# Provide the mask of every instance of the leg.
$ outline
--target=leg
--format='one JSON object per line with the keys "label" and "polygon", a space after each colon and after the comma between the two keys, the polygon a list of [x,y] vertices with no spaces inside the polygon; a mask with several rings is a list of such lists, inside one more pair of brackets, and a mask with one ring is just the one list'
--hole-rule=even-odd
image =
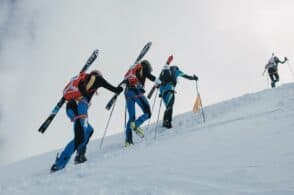
{"label": "leg", "polygon": [[270,72],[269,76],[271,80],[271,87],[274,88],[275,86],[275,79],[272,72],[271,74]]}
{"label": "leg", "polygon": [[272,81],[271,86],[273,89],[276,85],[276,82],[280,81],[279,80],[279,76],[277,72],[275,72],[271,74],[271,79]]}
{"label": "leg", "polygon": [[87,113],[88,115],[88,102],[83,100],[80,100],[78,104],[78,110],[79,116],[82,118],[77,119],[80,131],[76,132],[75,131],[76,144],[76,148],[78,153],[81,153],[81,151],[85,150],[86,145],[88,142],[89,137],[93,132],[93,128],[89,125],[88,120]]}
{"label": "leg", "polygon": [[86,152],[86,148],[89,141],[94,131],[93,127],[89,124],[88,123],[88,128],[84,130],[84,138],[82,142],[80,142],[82,143],[78,145],[77,150],[77,155],[81,155],[80,154],[84,155]]}
{"label": "leg", "polygon": [[143,113],[135,122],[135,126],[138,127],[142,125],[145,121],[151,117],[151,113],[150,106],[145,96],[141,96],[137,98],[136,97],[135,101],[139,106],[143,112]]}
{"label": "leg", "polygon": [[76,150],[77,150],[76,156],[74,160],[75,162],[75,164],[82,163],[86,161],[87,161],[86,155],[85,157],[87,145],[93,133],[93,129],[91,125],[89,124],[88,123],[88,127],[87,129],[83,129],[84,131],[83,135],[83,139],[81,143],[78,145]]}
{"label": "leg", "polygon": [[[56,160],[54,164],[51,168],[51,171],[56,171],[64,168],[68,162],[70,158],[74,152],[76,148],[76,135],[75,138],[68,143],[63,151],[60,156],[56,158]],[[69,101],[66,106],[66,113],[68,117],[69,117],[71,121],[74,121],[74,119],[78,114],[77,107],[77,103],[76,105],[75,101]],[[74,122],[74,129],[75,135],[78,130],[77,129],[77,124],[78,123]]]}
{"label": "leg", "polygon": [[83,123],[82,119],[77,119],[74,123],[74,139],[69,142],[61,154],[56,160],[55,165],[54,163],[55,167],[56,170],[63,169],[66,165],[70,159],[73,153],[77,150],[79,146],[81,146],[85,139],[84,129],[83,127]]}
{"label": "leg", "polygon": [[75,122],[74,128],[74,132],[75,138],[74,136],[75,146],[75,150],[83,143],[84,137],[84,120],[82,119],[77,119]]}
{"label": "leg", "polygon": [[126,101],[128,114],[128,120],[126,128],[126,142],[130,143],[131,144],[133,143],[132,136],[132,131],[130,126],[131,122],[135,121],[135,101],[133,100],[134,94],[130,89],[126,94],[125,97],[126,97]]}
{"label": "leg", "polygon": [[275,72],[274,74],[275,78],[275,82],[278,82],[279,80],[279,76],[278,72]]}
{"label": "leg", "polygon": [[269,76],[271,80],[271,87],[274,88],[275,86],[275,84],[278,80],[279,82],[279,76],[277,72],[277,69],[273,68],[269,68],[268,70]]}
{"label": "leg", "polygon": [[66,113],[68,118],[72,121],[74,121],[75,117],[78,115],[78,111],[76,102],[73,100],[69,101],[66,105]]}
{"label": "leg", "polygon": [[272,72],[269,72],[269,76],[271,80],[271,82],[274,82],[275,80]]}
{"label": "leg", "polygon": [[164,127],[164,122],[167,121],[167,113],[168,103],[167,98],[161,97],[166,109],[164,112],[163,121],[163,125]]}
{"label": "leg", "polygon": [[87,160],[85,156],[86,151],[86,147],[89,141],[89,140],[93,133],[93,129],[91,125],[88,122],[87,112],[88,110],[88,102],[83,100],[78,103],[78,110],[79,116],[82,118],[77,119],[78,131],[75,132],[76,143],[75,147],[76,146],[77,153],[75,158],[75,162],[77,163],[81,163]]}
{"label": "leg", "polygon": [[166,108],[166,109],[164,113],[164,121],[163,126],[168,127],[166,128],[170,128],[172,127],[171,123],[172,119],[173,107],[175,99],[175,96],[173,92],[168,92],[163,96],[163,100],[165,104]]}
{"label": "leg", "polygon": [[68,162],[70,158],[74,152],[75,151],[75,147],[74,144],[75,146],[74,140],[71,140],[66,146],[65,148],[59,157],[57,157],[55,162],[53,166],[51,167],[51,171],[56,171],[64,168]]}
{"label": "leg", "polygon": [[137,103],[140,108],[142,109],[143,113],[137,120],[134,120],[129,123],[130,127],[130,129],[135,131],[135,132],[140,138],[144,138],[144,131],[140,126],[143,122],[150,118],[151,114],[150,109],[150,107],[147,100],[144,96],[138,96],[134,98],[134,103]]}

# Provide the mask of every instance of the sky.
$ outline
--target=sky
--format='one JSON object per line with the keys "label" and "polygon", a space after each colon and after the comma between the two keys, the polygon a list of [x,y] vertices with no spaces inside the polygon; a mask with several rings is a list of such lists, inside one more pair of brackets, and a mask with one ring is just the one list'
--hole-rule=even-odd
{"label": "sky", "polygon": [[[294,68],[293,56],[294,28],[292,23],[294,4],[293,0],[188,0],[178,1],[174,0],[124,1],[79,0],[69,1],[46,0],[34,1],[0,0],[0,79],[1,85],[0,108],[0,151],[3,157],[0,161],[0,165],[63,147],[73,136],[72,125],[66,117],[63,107],[44,135],[36,131],[60,98],[64,86],[69,79],[78,72],[94,49],[100,49],[100,55],[91,68],[100,70],[108,81],[115,85],[121,81],[125,72],[135,59],[146,42],[152,41],[152,47],[145,57],[152,63],[154,75],[158,75],[169,54],[174,54],[173,63],[186,73],[199,75],[198,83],[204,106],[209,105],[238,96],[268,88],[268,78],[261,75],[272,51],[282,58],[286,55],[290,60],[290,67]],[[95,130],[93,139],[101,138],[109,113],[103,108],[113,93],[101,88],[98,96],[93,98],[89,113],[89,120]],[[184,79],[179,79],[176,91],[175,114],[191,111],[196,95],[195,83]],[[107,135],[123,132],[124,118],[124,100],[122,94],[118,101]],[[287,64],[280,66],[281,84],[294,81],[294,77],[291,73]],[[158,100],[151,121],[156,120],[158,109]],[[152,82],[146,84],[146,91],[150,90]]]}

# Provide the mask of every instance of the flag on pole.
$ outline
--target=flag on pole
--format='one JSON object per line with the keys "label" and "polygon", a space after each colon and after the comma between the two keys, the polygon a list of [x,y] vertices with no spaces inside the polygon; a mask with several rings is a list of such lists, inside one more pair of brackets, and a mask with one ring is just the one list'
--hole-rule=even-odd
{"label": "flag on pole", "polygon": [[200,95],[198,94],[193,107],[193,111],[194,113],[198,112],[201,108],[202,107],[202,103]]}

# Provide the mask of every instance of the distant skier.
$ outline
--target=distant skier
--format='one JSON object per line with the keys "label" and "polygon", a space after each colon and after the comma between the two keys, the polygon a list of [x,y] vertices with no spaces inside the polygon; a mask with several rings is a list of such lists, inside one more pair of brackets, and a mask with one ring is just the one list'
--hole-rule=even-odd
{"label": "distant skier", "polygon": [[67,101],[66,108],[66,113],[69,118],[74,124],[74,139],[69,142],[66,146],[62,153],[57,157],[55,162],[51,168],[51,172],[54,172],[64,168],[70,159],[73,153],[76,151],[76,155],[74,161],[76,164],[85,162],[87,160],[85,156],[86,151],[86,147],[93,132],[93,128],[88,122],[88,113],[89,103],[91,99],[96,92],[99,87],[103,87],[113,92],[118,94],[123,91],[123,87],[115,87],[110,84],[105,80],[100,72],[95,70],[88,74],[82,73],[78,76],[73,78],[69,84],[65,87],[64,92],[64,97]]}
{"label": "distant skier", "polygon": [[[141,138],[145,137],[144,136],[144,130],[140,127],[145,121],[151,117],[150,105],[149,104],[146,97],[144,95],[145,92],[144,87],[146,78],[154,82],[158,85],[162,82],[151,74],[152,70],[151,64],[147,60],[143,60],[141,63],[133,65],[125,75],[125,78],[124,82],[126,83],[125,95],[127,108],[129,117],[126,127],[126,134],[125,147],[133,145],[132,130]],[[140,107],[143,112],[143,114],[136,119],[135,112],[135,102]]]}
{"label": "distant skier", "polygon": [[279,81],[278,66],[279,62],[280,63],[284,64],[287,60],[287,57],[284,57],[284,61],[280,61],[280,59],[276,56],[275,55],[273,52],[272,55],[265,67],[265,72],[267,69],[270,78],[271,80],[271,86],[273,89],[276,85],[274,84]]}
{"label": "distant skier", "polygon": [[170,128],[172,128],[172,119],[173,107],[175,100],[175,89],[177,82],[177,78],[180,76],[187,79],[192,80],[198,80],[198,78],[195,74],[191,76],[187,75],[181,71],[178,67],[179,66],[173,66],[165,65],[163,69],[160,74],[159,78],[162,82],[159,89],[160,89],[160,95],[159,95],[162,99],[165,105],[166,109],[164,113],[163,122],[163,127]]}

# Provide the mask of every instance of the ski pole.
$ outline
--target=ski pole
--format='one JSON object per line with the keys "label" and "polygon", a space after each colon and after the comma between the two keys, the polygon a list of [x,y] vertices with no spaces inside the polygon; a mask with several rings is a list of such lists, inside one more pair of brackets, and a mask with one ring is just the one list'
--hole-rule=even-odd
{"label": "ski pole", "polygon": [[198,88],[198,84],[196,80],[195,79],[196,85],[196,90],[198,97],[199,95],[200,101],[200,108],[203,120],[204,124],[206,120],[205,118],[205,115],[202,103],[202,101]]}
{"label": "ski pole", "polygon": [[154,138],[156,141],[157,136],[157,132],[159,120],[161,108],[162,103],[162,99],[161,97],[159,108],[157,119],[155,130],[155,134]]}
{"label": "ski pole", "polygon": [[267,87],[270,88],[270,78],[268,77],[266,77],[267,81]]}
{"label": "ski pole", "polygon": [[[153,111],[155,106],[156,101],[158,92],[158,88],[157,88],[155,96],[151,110],[151,116],[152,116]],[[151,117],[150,118],[148,122],[147,129],[148,130],[149,130],[151,119]]]}
{"label": "ski pole", "polygon": [[103,136],[100,143],[99,149],[101,149],[103,144],[104,138],[106,134],[108,127],[109,126],[111,117],[112,117],[113,111],[115,107],[116,102],[116,100],[113,104],[109,117],[105,128]]}
{"label": "ski pole", "polygon": [[[267,87],[271,88],[270,87],[270,84],[268,83],[270,83],[269,79],[270,79],[267,75],[266,79],[267,83]],[[262,74],[263,77],[266,70],[266,68],[265,68]]]}
{"label": "ski pole", "polygon": [[294,72],[291,66],[290,65],[289,60],[287,60],[288,67],[293,77],[294,77]]}
{"label": "ski pole", "polygon": [[263,77],[267,69],[265,68],[262,74]]}
{"label": "ski pole", "polygon": [[[120,94],[114,94],[116,95],[112,95],[114,96],[110,99],[105,108],[106,110],[110,110],[114,103],[117,99]],[[124,87],[125,83],[125,80],[124,80],[120,82],[118,86],[119,87]]]}
{"label": "ski pole", "polygon": [[155,89],[156,89],[156,86],[154,85],[148,94],[147,97],[149,100],[151,98],[153,94]]}
{"label": "ski pole", "polygon": [[125,104],[124,118],[124,128],[126,129],[127,124],[126,123],[127,107],[127,104]]}

